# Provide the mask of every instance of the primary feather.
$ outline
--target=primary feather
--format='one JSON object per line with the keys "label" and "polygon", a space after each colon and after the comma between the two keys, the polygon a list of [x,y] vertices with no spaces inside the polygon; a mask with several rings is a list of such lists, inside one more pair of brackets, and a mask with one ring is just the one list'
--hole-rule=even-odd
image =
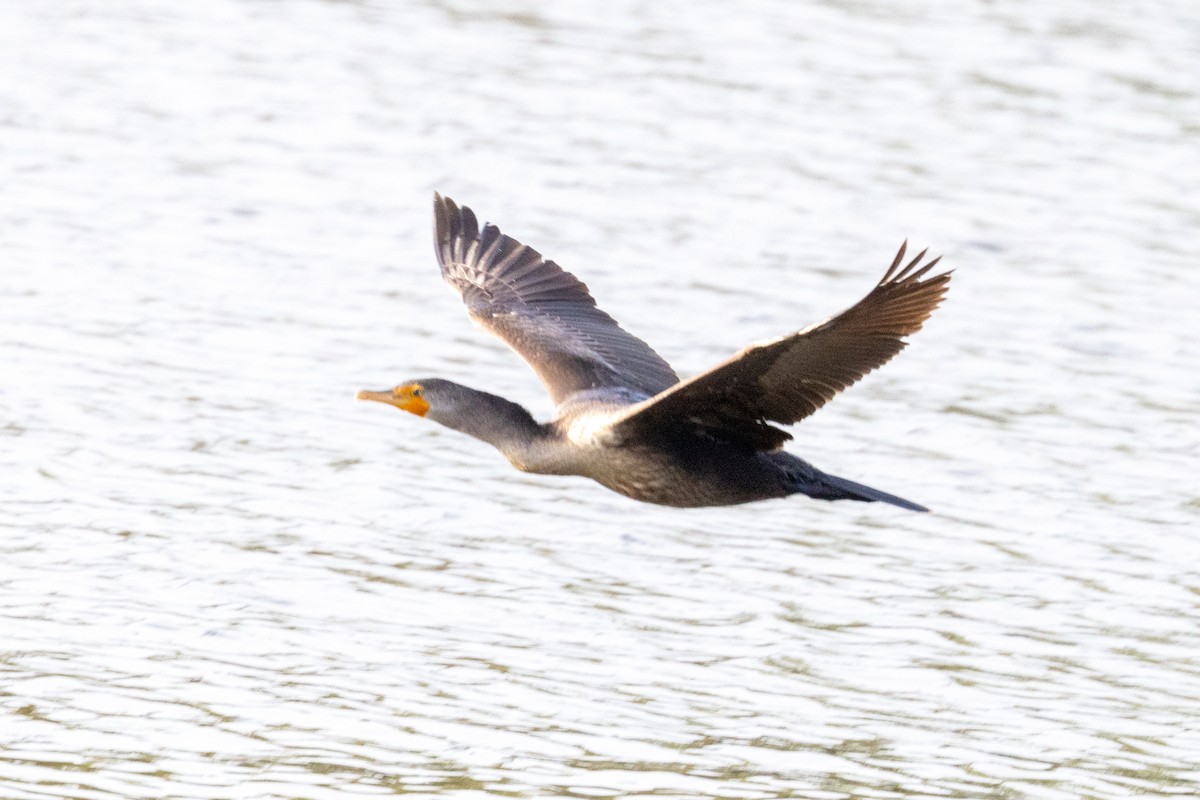
{"label": "primary feather", "polygon": [[435,245],[444,280],[461,295],[471,317],[517,352],[536,372],[557,405],[577,392],[609,387],[630,388],[649,397],[679,381],[673,369],[646,343],[621,328],[611,316],[599,309],[584,283],[535,250],[501,233],[499,228],[488,223],[481,231],[472,210],[458,207],[452,200],[435,195]]}

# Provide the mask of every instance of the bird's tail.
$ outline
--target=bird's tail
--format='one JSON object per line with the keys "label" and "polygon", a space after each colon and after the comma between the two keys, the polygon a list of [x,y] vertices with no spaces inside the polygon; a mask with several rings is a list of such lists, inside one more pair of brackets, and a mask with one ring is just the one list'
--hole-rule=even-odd
{"label": "bird's tail", "polygon": [[836,476],[821,472],[815,479],[808,481],[802,486],[797,487],[797,492],[805,494],[816,499],[833,500],[845,499],[869,502],[885,502],[909,510],[928,513],[928,508],[888,493]]}

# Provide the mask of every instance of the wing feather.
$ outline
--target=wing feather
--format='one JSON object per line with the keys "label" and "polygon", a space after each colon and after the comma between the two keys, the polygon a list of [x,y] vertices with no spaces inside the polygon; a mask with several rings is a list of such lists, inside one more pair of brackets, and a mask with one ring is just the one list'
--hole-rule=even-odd
{"label": "wing feather", "polygon": [[903,338],[917,332],[946,295],[951,272],[926,277],[940,259],[921,264],[925,251],[901,267],[908,243],[903,244],[881,281],[861,301],[838,315],[789,336],[747,348],[721,364],[631,408],[613,428],[618,436],[641,435],[685,421],[725,440],[757,450],[777,449],[792,436],[771,423],[792,424],[814,413],[837,394],[892,358],[907,345]]}
{"label": "wing feather", "polygon": [[585,284],[550,260],[544,260],[539,252],[504,234],[495,226],[487,223],[481,231],[473,211],[435,193],[435,248],[445,281],[460,294],[472,319],[509,345],[534,369],[557,405],[577,392],[600,388],[619,387],[652,397],[679,381],[671,367],[644,342],[623,330],[613,318],[597,307]]}

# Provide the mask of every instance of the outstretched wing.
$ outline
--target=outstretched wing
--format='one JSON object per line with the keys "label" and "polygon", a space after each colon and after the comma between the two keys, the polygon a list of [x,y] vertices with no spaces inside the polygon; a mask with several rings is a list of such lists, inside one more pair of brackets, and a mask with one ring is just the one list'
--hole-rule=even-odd
{"label": "outstretched wing", "polygon": [[645,435],[682,424],[695,427],[721,439],[759,450],[774,450],[792,437],[770,423],[792,424],[814,413],[838,393],[882,365],[906,346],[903,337],[917,332],[942,300],[952,273],[948,272],[924,278],[940,259],[921,265],[925,251],[901,268],[906,242],[880,282],[864,299],[842,313],[799,332],[743,350],[725,362],[631,408],[612,428],[618,437]]}
{"label": "outstretched wing", "polygon": [[614,319],[597,307],[585,284],[533,249],[500,232],[496,226],[487,223],[481,231],[473,211],[435,193],[435,247],[444,280],[460,294],[473,320],[510,346],[533,368],[557,405],[578,391],[612,387],[627,388],[646,395],[656,395],[679,381],[672,368],[645,343],[622,329]]}

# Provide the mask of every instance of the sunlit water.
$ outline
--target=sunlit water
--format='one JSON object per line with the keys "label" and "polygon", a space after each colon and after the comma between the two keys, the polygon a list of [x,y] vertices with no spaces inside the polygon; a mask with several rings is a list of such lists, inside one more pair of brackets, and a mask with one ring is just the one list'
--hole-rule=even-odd
{"label": "sunlit water", "polygon": [[[7,798],[329,798],[362,795],[801,798],[1195,796],[1200,779],[1200,495],[1197,491],[1200,261],[1200,12],[1195,4],[987,3],[786,2],[549,4],[332,2],[12,2],[0,3],[0,796]],[[606,309],[691,375],[751,341],[797,329],[850,304],[875,282],[903,237],[941,253],[956,272],[948,301],[903,355],[799,427],[792,449],[824,468],[932,506],[929,516],[876,505],[791,500],[694,513],[637,505],[584,480],[519,475],[486,446],[351,395],[406,378],[441,375],[551,410],[533,375],[501,345],[473,329],[438,277],[430,243],[430,196],[436,188],[581,274]]]}

